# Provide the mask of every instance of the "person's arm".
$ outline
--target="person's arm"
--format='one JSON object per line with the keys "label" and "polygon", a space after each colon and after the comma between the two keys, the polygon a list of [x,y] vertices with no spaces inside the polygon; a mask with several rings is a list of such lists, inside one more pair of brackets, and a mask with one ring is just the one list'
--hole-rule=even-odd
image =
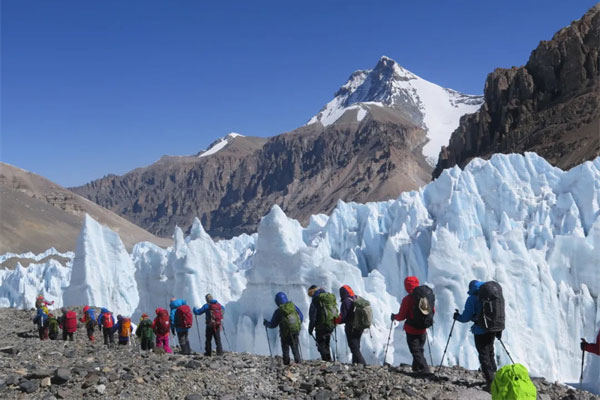
{"label": "person's arm", "polygon": [[300,322],[303,323],[303,314],[300,309],[296,306],[295,305],[296,310],[299,315],[300,319]]}
{"label": "person's arm", "polygon": [[471,321],[475,314],[475,300],[474,298],[471,294],[467,299],[465,305],[463,313],[458,315],[455,319],[460,322],[465,323]]}
{"label": "person's arm", "polygon": [[317,308],[314,303],[314,298],[311,302],[309,309],[309,326],[308,328],[309,334],[313,335],[312,334],[314,329],[317,321]]}
{"label": "person's arm", "polygon": [[209,308],[208,302],[207,304],[206,304],[200,308],[193,308],[193,311],[195,315],[201,315],[205,313]]}
{"label": "person's arm", "polygon": [[266,327],[271,329],[275,328],[279,325],[280,321],[280,315],[279,308],[277,308],[274,312],[270,321],[265,320],[264,323]]}
{"label": "person's arm", "polygon": [[347,322],[348,315],[349,315],[351,307],[352,307],[352,301],[350,298],[346,298],[342,301],[340,309],[340,314],[337,318],[333,319],[336,324],[342,324]]}
{"label": "person's arm", "polygon": [[412,305],[408,304],[412,302],[410,302],[411,297],[407,296],[405,296],[402,301],[401,304],[398,314],[395,315],[394,319],[397,321],[402,321],[408,318],[409,317],[410,307]]}

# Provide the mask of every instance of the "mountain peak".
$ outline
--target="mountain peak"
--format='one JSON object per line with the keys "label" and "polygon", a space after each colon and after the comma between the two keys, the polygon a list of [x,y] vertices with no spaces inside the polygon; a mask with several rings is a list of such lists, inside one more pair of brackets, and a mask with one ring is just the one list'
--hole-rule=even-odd
{"label": "mountain peak", "polygon": [[235,132],[231,132],[226,135],[216,140],[209,145],[206,150],[198,154],[198,157],[205,157],[216,153],[224,148],[229,144],[237,137],[244,137],[244,135]]}

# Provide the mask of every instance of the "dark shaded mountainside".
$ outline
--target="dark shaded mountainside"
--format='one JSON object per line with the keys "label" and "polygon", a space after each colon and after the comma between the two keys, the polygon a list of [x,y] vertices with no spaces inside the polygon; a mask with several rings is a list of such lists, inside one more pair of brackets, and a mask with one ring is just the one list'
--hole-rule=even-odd
{"label": "dark shaded mountainside", "polygon": [[228,145],[209,156],[167,156],[148,167],[134,170],[122,176],[110,175],[71,190],[117,213],[160,236],[172,235],[175,225],[188,229],[197,215],[208,233],[216,237],[227,237],[255,231],[260,219],[274,204],[278,204],[290,216],[306,223],[310,215],[332,210],[339,199],[361,202],[395,198],[403,191],[416,189],[429,181],[432,168],[426,161],[421,150],[427,140],[424,130],[385,107],[376,107],[359,121],[356,110],[349,110],[334,124],[325,127],[317,122],[268,139],[242,136],[228,137]]}
{"label": "dark shaded mountainside", "polygon": [[487,77],[484,93],[485,101],[479,112],[461,117],[460,127],[452,134],[448,147],[442,148],[434,174],[435,178],[446,168],[456,165],[463,167],[474,157],[488,158],[493,154],[532,151],[537,153],[556,166],[567,169],[600,155],[600,85],[599,62],[600,34],[600,4],[596,4],[583,17],[557,32],[550,41],[542,41],[532,53],[526,65],[518,68],[497,69]]}

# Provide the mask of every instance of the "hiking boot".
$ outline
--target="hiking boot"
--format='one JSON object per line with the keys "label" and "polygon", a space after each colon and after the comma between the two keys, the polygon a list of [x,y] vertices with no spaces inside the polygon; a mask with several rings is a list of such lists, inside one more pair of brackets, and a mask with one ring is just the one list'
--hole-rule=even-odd
{"label": "hiking boot", "polygon": [[204,355],[204,356],[211,357],[212,355],[212,353],[205,352]]}

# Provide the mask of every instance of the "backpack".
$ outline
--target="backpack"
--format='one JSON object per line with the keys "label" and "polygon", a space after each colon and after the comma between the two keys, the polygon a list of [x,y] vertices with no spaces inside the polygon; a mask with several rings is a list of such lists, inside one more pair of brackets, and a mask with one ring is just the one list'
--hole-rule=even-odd
{"label": "backpack", "polygon": [[122,337],[129,337],[131,332],[131,322],[130,318],[122,318],[121,321],[119,336]]}
{"label": "backpack", "polygon": [[332,320],[337,317],[339,313],[337,307],[336,298],[334,294],[330,293],[323,292],[318,295],[316,299],[318,308],[318,319],[316,322],[316,329],[328,332],[332,332],[335,328],[335,324]]}
{"label": "backpack", "polygon": [[151,340],[153,335],[152,325],[152,321],[148,319],[144,319],[146,320],[141,321],[139,325],[139,336],[143,339],[147,340]]}
{"label": "backpack", "polygon": [[190,307],[187,305],[182,305],[177,308],[175,315],[175,326],[178,328],[188,329],[192,327],[193,321],[192,313]]}
{"label": "backpack", "polygon": [[54,317],[50,318],[49,318],[48,322],[49,332],[51,334],[58,334],[59,330],[59,325],[58,320]]}
{"label": "backpack", "polygon": [[537,395],[536,387],[532,382],[526,368],[521,364],[509,364],[499,369],[496,373],[491,388],[492,400],[511,400],[515,399],[524,400],[535,400]]}
{"label": "backpack", "polygon": [[64,324],[64,328],[67,332],[72,333],[76,331],[77,329],[77,314],[73,311],[68,311],[65,315]]}
{"label": "backpack", "polygon": [[220,329],[221,325],[222,325],[223,315],[223,310],[222,306],[218,303],[210,303],[209,306],[210,318],[209,325],[214,329]]}
{"label": "backpack", "polygon": [[112,328],[114,324],[112,317],[112,313],[111,312],[107,312],[103,314],[102,320],[102,324],[104,328]]}
{"label": "backpack", "polygon": [[170,329],[170,319],[168,314],[165,309],[158,314],[158,315],[155,321],[156,321],[156,334],[162,336],[168,334]]}
{"label": "backpack", "polygon": [[482,311],[477,315],[476,324],[488,332],[499,332],[505,329],[505,304],[501,286],[497,282],[491,281],[483,284],[480,288],[478,293],[478,297],[482,304]]}
{"label": "backpack", "polygon": [[280,325],[281,335],[284,336],[294,335],[299,333],[301,328],[301,324],[300,317],[293,302],[287,302],[287,303],[280,305],[279,309],[282,315],[281,316]]}
{"label": "backpack", "polygon": [[354,307],[354,315],[352,319],[351,325],[354,330],[361,330],[369,329],[372,323],[373,319],[372,313],[372,309],[369,301],[359,296],[353,301]]}
{"label": "backpack", "polygon": [[414,307],[412,311],[412,318],[406,322],[412,327],[419,329],[427,329],[433,325],[435,301],[435,296],[432,289],[426,285],[422,285],[415,288],[411,294],[414,300]]}

